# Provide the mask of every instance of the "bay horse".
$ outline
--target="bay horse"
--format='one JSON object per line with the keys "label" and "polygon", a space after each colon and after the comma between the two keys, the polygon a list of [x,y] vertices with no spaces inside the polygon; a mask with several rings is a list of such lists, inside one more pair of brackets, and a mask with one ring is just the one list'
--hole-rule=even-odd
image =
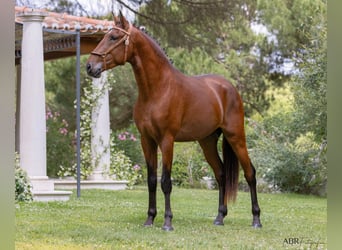
{"label": "bay horse", "polygon": [[[114,26],[103,38],[91,53],[86,64],[87,73],[91,76],[96,78],[100,77],[101,72],[129,62],[133,69],[138,88],[138,95],[133,114],[135,123],[141,135],[141,144],[147,166],[149,199],[146,226],[152,226],[157,213],[156,204],[157,170],[157,149],[160,148],[162,155],[162,165],[161,188],[164,194],[165,202],[165,209],[163,229],[167,231],[173,230],[172,222],[173,214],[171,209],[170,196],[172,188],[171,175],[174,141],[198,141],[209,164],[212,168],[219,187],[219,198],[218,215],[214,221],[214,225],[224,225],[223,221],[228,212],[227,205],[229,200],[235,200],[238,187],[239,161],[244,172],[244,176],[249,186],[250,190],[253,217],[252,226],[258,228],[262,226],[260,220],[260,209],[258,204],[256,186],[256,172],[247,152],[244,125],[244,112],[242,100],[235,87],[221,76],[215,75],[186,76],[174,67],[164,52],[155,41],[142,31],[134,26],[121,14],[114,17]],[[221,134],[223,134],[222,148],[223,154],[223,161],[220,157],[217,148],[217,143]]]}

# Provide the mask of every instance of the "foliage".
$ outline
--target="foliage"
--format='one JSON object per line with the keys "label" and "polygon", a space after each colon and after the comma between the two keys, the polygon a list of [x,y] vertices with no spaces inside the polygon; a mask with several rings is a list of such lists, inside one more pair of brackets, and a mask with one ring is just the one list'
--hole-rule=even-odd
{"label": "foliage", "polygon": [[[324,154],[325,148],[315,142],[312,133],[308,133],[298,137],[293,141],[291,137],[287,137],[284,133],[283,127],[279,128],[272,126],[272,128],[267,130],[267,119],[261,123],[248,119],[248,141],[251,148],[250,154],[261,178],[266,181],[270,186],[271,190],[278,191],[292,192],[308,194],[325,195],[325,191],[327,178],[327,163]],[[292,114],[285,114],[283,119]]]}
{"label": "foliage", "polygon": [[111,147],[111,162],[109,170],[109,173],[108,173],[110,177],[116,180],[127,180],[128,182],[128,187],[130,188],[139,181],[139,180],[142,176],[141,173],[141,169],[140,165],[137,164],[133,165],[132,162],[128,156],[122,151],[118,151],[115,147]]}
{"label": "foliage", "polygon": [[[295,56],[298,70],[289,82],[288,86],[291,94],[286,96],[287,102],[291,104],[289,109],[280,108],[275,112],[268,112],[259,123],[249,119],[249,126],[253,131],[249,131],[249,140],[252,154],[256,163],[263,173],[263,177],[275,188],[285,191],[326,195],[327,173],[327,102],[326,98],[327,84],[327,44],[326,40],[327,28],[324,1],[315,1],[311,10],[315,10],[317,15],[314,20],[316,30],[309,33],[303,33],[307,42],[296,43],[301,52]],[[288,1],[296,5],[299,1]],[[302,2],[308,4],[307,0]]]}
{"label": "foliage", "polygon": [[17,152],[15,155],[15,201],[18,202],[23,202],[32,201],[33,197],[31,191],[31,185],[30,185],[28,177],[25,171],[20,166],[20,160],[19,155]]}
{"label": "foliage", "polygon": [[[75,131],[76,126],[76,122],[70,122],[76,120],[76,113],[74,108],[74,101],[76,97],[76,58],[66,58],[57,60],[49,61],[44,64],[45,74],[45,89],[47,106],[52,110],[56,110],[64,117],[68,117],[69,123],[70,121],[69,128],[70,131]],[[83,83],[85,75],[83,71],[81,71],[81,83]]]}
{"label": "foliage", "polygon": [[225,76],[229,79],[229,73],[223,65],[219,64],[207,53],[199,48],[194,48],[190,51],[180,47],[176,48],[169,48],[168,53],[176,68],[177,68],[184,73],[188,75],[197,75],[209,73],[212,74],[217,74]]}
{"label": "foliage", "polygon": [[74,133],[69,130],[69,125],[67,120],[61,117],[61,115],[59,112],[53,111],[47,106],[46,116],[46,120],[47,132],[46,136],[47,142],[47,175],[50,177],[57,177],[61,168],[67,168],[71,166],[75,163],[75,156]]}
{"label": "foliage", "polygon": [[140,139],[138,135],[137,129],[132,125],[125,130],[119,130],[111,134],[111,158],[110,175],[117,179],[124,180],[128,180],[128,187],[131,187],[136,184],[140,182],[143,176],[143,169],[140,167],[144,164],[144,160],[140,146]]}
{"label": "foliage", "polygon": [[119,151],[123,151],[130,159],[134,165],[139,165],[141,166],[145,164],[145,162],[140,142],[140,136],[138,131],[134,124],[129,125],[126,129],[118,130],[112,133],[112,137],[113,147],[114,147]]}
{"label": "foliage", "polygon": [[309,35],[312,43],[312,47],[304,47],[305,53],[297,60],[301,70],[294,80],[292,86],[292,90],[294,94],[295,102],[295,122],[301,126],[296,128],[298,133],[304,133],[307,131],[313,131],[315,141],[319,143],[324,143],[327,139],[327,60],[327,28],[326,23],[323,22],[324,26],[320,27],[320,33],[316,36]]}
{"label": "foliage", "polygon": [[327,12],[327,0],[288,0],[290,1],[277,0],[273,1],[261,0],[258,3],[258,18],[259,22],[266,26],[268,30],[276,39],[273,43],[274,49],[278,54],[284,58],[291,58],[299,56],[303,53],[302,47],[311,47],[311,40],[307,33],[317,37],[319,35],[322,25],[322,20],[325,19]]}
{"label": "foliage", "polygon": [[173,184],[177,186],[186,187],[199,187],[201,181],[203,177],[213,177],[212,171],[210,167],[204,158],[202,151],[198,144],[195,142],[190,142],[186,143],[175,143],[174,149],[174,153],[172,170],[172,174]]}
{"label": "foliage", "polygon": [[[138,15],[139,22],[144,24],[148,23],[149,28],[158,38],[163,40],[167,46],[174,47],[181,47],[190,50],[197,47],[202,48],[210,54],[215,48],[215,42],[217,38],[221,38],[222,34],[221,26],[223,22],[231,22],[243,16],[246,20],[253,20],[255,13],[256,2],[251,0],[245,1],[234,0],[232,1],[170,1],[170,5],[165,1],[151,1],[140,10],[141,15]],[[245,24],[240,21],[235,23],[243,27]]]}
{"label": "foliage", "polygon": [[[229,205],[229,210],[224,226],[214,226],[212,222],[217,214],[217,206],[218,194],[217,190],[183,189],[174,187],[172,194],[172,204],[174,215],[173,223],[175,230],[171,233],[166,233],[161,229],[163,222],[164,200],[162,192],[158,189],[157,196],[157,201],[159,212],[156,218],[154,226],[148,228],[141,226],[146,218],[147,200],[147,187],[136,187],[132,190],[119,191],[99,190],[83,190],[79,199],[74,192],[69,202],[34,202],[20,205],[15,211],[15,228],[16,232],[15,243],[17,249],[143,249],[285,249],[297,249],[292,245],[284,245],[284,239],[291,237],[302,237],[306,241],[300,246],[304,249],[327,249],[327,199],[301,195],[287,194],[259,194],[258,198],[261,208],[261,218],[264,227],[260,230],[251,229],[250,225],[252,217],[250,210],[250,193],[239,192],[237,200],[234,204]],[[310,241],[319,245],[310,245]]]}

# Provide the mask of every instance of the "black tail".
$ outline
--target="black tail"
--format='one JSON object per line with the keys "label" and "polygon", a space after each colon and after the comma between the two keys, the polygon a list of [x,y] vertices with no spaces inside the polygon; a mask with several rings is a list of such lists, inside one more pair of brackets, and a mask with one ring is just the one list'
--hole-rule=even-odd
{"label": "black tail", "polygon": [[237,157],[231,146],[228,142],[224,136],[223,138],[222,144],[223,160],[223,164],[226,184],[225,189],[225,195],[226,195],[225,199],[228,201],[233,201],[233,203],[236,199],[238,189],[239,171],[239,162]]}

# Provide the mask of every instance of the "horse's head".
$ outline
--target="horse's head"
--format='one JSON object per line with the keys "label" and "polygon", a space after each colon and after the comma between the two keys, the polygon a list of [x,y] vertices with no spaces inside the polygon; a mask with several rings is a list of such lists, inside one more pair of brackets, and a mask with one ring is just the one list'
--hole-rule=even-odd
{"label": "horse's head", "polygon": [[131,48],[129,40],[131,33],[131,25],[120,13],[119,17],[114,17],[114,26],[104,37],[93,51],[88,59],[86,66],[87,73],[91,76],[96,78],[100,77],[101,73],[106,70],[116,67],[118,65],[122,65],[126,62],[128,57],[131,53]]}

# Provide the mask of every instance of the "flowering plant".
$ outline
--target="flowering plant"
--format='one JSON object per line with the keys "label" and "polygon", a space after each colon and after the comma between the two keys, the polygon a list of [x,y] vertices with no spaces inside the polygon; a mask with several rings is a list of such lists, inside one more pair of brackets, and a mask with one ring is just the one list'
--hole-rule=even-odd
{"label": "flowering plant", "polygon": [[27,176],[27,174],[20,166],[20,161],[19,154],[15,152],[15,201],[32,201],[33,199],[32,193],[31,190],[32,186],[30,185],[29,180]]}
{"label": "flowering plant", "polygon": [[47,172],[48,176],[52,177],[56,177],[61,170],[62,169],[71,167],[75,162],[74,133],[69,131],[69,125],[66,119],[62,118],[61,114],[59,112],[51,110],[49,106],[46,109],[46,117],[47,157]]}
{"label": "flowering plant", "polygon": [[113,133],[112,137],[113,145],[117,150],[121,150],[130,158],[133,163],[133,164],[144,165],[145,161],[143,155],[140,143],[140,137],[138,132],[135,126],[131,125],[124,130],[120,130]]}
{"label": "flowering plant", "polygon": [[137,164],[133,165],[132,162],[129,157],[125,155],[126,154],[122,151],[118,151],[113,147],[111,147],[111,162],[109,170],[109,176],[114,179],[125,180],[129,181],[128,182],[128,186],[129,188],[133,186],[142,176],[141,173],[141,167]]}

